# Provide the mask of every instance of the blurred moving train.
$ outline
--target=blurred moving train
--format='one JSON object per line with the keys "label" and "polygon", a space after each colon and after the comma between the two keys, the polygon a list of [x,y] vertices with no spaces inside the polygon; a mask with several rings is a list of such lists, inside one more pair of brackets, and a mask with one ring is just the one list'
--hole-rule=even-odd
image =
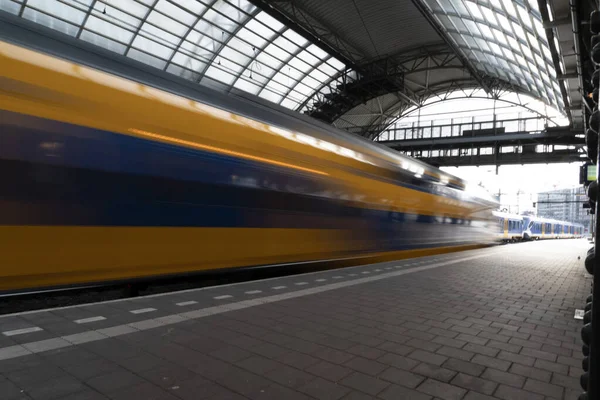
{"label": "blurred moving train", "polygon": [[498,220],[498,238],[504,241],[512,241],[566,238],[581,238],[584,234],[584,226],[579,224],[531,216],[523,216],[495,211],[493,214]]}
{"label": "blurred moving train", "polygon": [[168,87],[152,87],[5,42],[0,42],[0,292],[111,282],[120,282],[222,269],[344,259],[402,258],[458,250],[488,244],[495,240],[494,199],[478,187],[470,188],[462,180],[378,145],[331,128],[229,96],[228,104],[215,106],[211,96],[190,98],[174,94]]}

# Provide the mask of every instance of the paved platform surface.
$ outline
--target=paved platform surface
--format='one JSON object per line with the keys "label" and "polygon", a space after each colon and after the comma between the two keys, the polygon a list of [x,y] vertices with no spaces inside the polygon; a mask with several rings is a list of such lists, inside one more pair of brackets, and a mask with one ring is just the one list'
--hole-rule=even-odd
{"label": "paved platform surface", "polygon": [[575,308],[582,308],[592,282],[584,273],[583,258],[590,245],[584,240],[563,240],[513,245],[216,287],[155,296],[0,317],[0,396],[3,400],[24,399],[115,399],[372,399],[506,399],[510,400],[577,399],[581,361],[580,320],[574,320]]}

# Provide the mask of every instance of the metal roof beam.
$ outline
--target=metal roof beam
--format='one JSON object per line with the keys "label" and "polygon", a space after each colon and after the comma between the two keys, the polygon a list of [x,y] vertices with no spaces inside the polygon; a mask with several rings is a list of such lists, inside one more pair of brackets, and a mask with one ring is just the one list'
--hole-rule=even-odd
{"label": "metal roof beam", "polygon": [[570,16],[551,21],[547,20],[544,21],[543,24],[544,29],[550,29],[561,26],[566,25],[570,25],[572,21]]}
{"label": "metal roof beam", "polygon": [[517,141],[521,144],[553,144],[576,145],[584,145],[586,141],[582,138],[576,138],[567,127],[562,133],[539,133],[535,134],[527,132],[506,133],[502,134],[481,136],[464,136],[443,138],[423,139],[395,140],[378,142],[392,148],[400,150],[406,148],[416,149],[417,148],[451,148],[448,146],[465,145],[475,145],[479,147],[486,145],[501,144],[509,145],[509,143]]}
{"label": "metal roof beam", "polygon": [[584,161],[587,159],[577,150],[565,150],[549,152],[519,153],[505,153],[485,155],[471,155],[455,156],[433,157],[415,157],[421,161],[440,167],[476,166],[489,165],[507,165],[530,164],[561,163],[568,163]]}
{"label": "metal roof beam", "polygon": [[[552,28],[545,27],[546,35],[554,67],[557,75],[559,75],[567,71],[562,71],[560,63],[559,49],[556,49],[554,32]],[[538,0],[538,5],[543,23],[550,21],[548,10],[548,5],[546,0]],[[559,79],[559,85],[561,94],[563,98],[564,107],[566,108],[570,106],[570,99],[565,86],[564,79]],[[573,119],[571,113],[567,112],[570,125],[573,125]]]}

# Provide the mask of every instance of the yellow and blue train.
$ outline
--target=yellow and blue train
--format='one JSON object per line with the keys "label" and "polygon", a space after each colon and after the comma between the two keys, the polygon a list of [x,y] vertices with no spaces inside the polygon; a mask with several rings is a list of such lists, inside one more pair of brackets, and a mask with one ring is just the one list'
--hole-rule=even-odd
{"label": "yellow and blue train", "polygon": [[494,199],[478,188],[469,188],[462,180],[375,144],[287,114],[272,112],[232,97],[226,105],[215,106],[210,97],[185,98],[166,88],[159,89],[5,42],[0,45],[0,292],[111,282],[119,282],[213,270],[337,259],[391,259],[459,250],[489,243],[495,239]]}
{"label": "yellow and blue train", "polygon": [[497,238],[503,241],[537,240],[542,239],[576,238],[580,238],[584,236],[584,226],[580,224],[532,216],[524,216],[501,212],[493,212],[498,221],[498,229]]}

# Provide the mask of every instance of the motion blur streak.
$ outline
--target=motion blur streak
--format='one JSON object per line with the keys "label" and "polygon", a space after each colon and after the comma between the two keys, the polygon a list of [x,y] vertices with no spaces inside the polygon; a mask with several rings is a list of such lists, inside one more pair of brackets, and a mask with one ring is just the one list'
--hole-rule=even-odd
{"label": "motion blur streak", "polygon": [[295,169],[316,174],[325,175],[329,175],[324,172],[306,168],[261,157],[258,157],[243,153],[223,149],[212,146],[203,145],[188,141],[171,138],[170,137],[153,133],[133,128],[130,128],[129,131],[144,136],[169,142],[200,149],[228,155],[235,156],[252,160]]}
{"label": "motion blur streak", "polygon": [[120,282],[205,271],[317,261],[345,260],[376,261],[444,253],[493,243],[499,229],[491,211],[498,205],[491,196],[455,177],[386,148],[286,112],[277,111],[205,88],[188,90],[188,97],[177,96],[181,89],[175,81],[163,80],[160,89],[0,41],[0,293],[92,283]]}

